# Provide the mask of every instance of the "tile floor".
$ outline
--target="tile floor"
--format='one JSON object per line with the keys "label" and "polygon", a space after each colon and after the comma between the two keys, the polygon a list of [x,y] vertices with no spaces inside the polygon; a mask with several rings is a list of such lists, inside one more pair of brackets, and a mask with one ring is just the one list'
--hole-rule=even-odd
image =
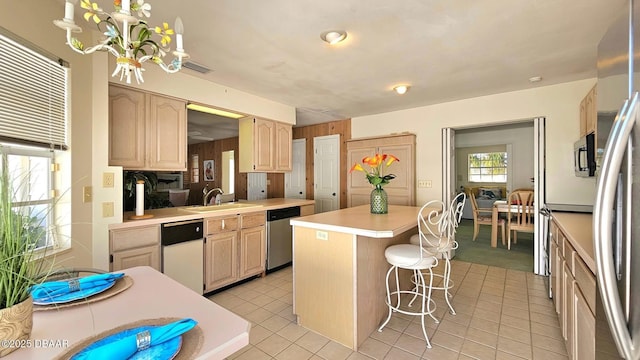
{"label": "tile floor", "polygon": [[433,347],[427,350],[420,325],[420,318],[396,313],[382,332],[373,332],[357,352],[297,325],[292,310],[292,267],[278,271],[211,296],[211,300],[247,319],[253,324],[250,334],[250,344],[233,355],[228,359],[249,360],[272,359],[327,359],[331,360],[354,359],[391,359],[395,360],[414,359],[538,359],[542,360],[567,359],[566,349],[561,337],[557,316],[548,297],[543,277],[525,272],[457,261],[452,261],[452,278],[455,282],[453,302],[457,315],[449,314],[441,291],[434,296],[437,306],[436,314],[440,324],[428,318],[428,333]]}

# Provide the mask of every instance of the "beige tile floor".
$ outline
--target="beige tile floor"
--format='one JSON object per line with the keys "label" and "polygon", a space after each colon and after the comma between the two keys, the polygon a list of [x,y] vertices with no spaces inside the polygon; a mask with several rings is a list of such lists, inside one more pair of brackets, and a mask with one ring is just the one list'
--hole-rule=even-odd
{"label": "beige tile floor", "polygon": [[278,271],[211,296],[211,300],[252,322],[249,345],[232,355],[228,359],[249,360],[272,359],[328,359],[332,360],[355,359],[391,359],[395,360],[414,359],[505,359],[567,359],[566,349],[561,337],[557,316],[547,295],[543,277],[525,272],[456,261],[452,261],[452,278],[455,282],[453,302],[457,315],[449,314],[441,292],[434,296],[437,306],[436,314],[440,324],[428,319],[428,333],[433,347],[427,350],[420,325],[420,318],[396,313],[382,332],[375,332],[363,343],[357,353],[325,337],[297,325],[292,310],[292,267]]}

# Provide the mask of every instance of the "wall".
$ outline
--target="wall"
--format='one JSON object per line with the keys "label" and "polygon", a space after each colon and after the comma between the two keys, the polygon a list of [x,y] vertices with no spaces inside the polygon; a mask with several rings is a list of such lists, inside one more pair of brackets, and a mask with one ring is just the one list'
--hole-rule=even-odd
{"label": "wall", "polygon": [[446,127],[459,128],[491,124],[496,125],[542,116],[546,117],[546,163],[547,185],[546,201],[551,203],[584,204],[589,205],[593,204],[595,193],[595,180],[574,177],[572,156],[573,144],[579,137],[579,103],[594,84],[595,78],[580,81],[474,98],[392,112],[352,118],[352,137],[376,136],[405,131],[417,134],[416,166],[417,179],[432,180],[433,188],[417,188],[417,203],[424,203],[430,199],[442,199],[441,129]]}
{"label": "wall", "polygon": [[[458,155],[460,148],[482,146],[498,144],[511,144],[511,158],[508,160],[511,166],[510,172],[508,176],[511,183],[512,189],[533,187],[533,185],[530,180],[534,175],[534,135],[532,122],[528,122],[524,124],[510,125],[502,126],[498,128],[494,127],[484,127],[471,130],[456,131],[455,143],[457,150],[455,155]],[[464,173],[458,172],[463,177],[462,182],[467,183],[467,160],[468,151],[463,156],[457,156],[458,169],[462,169]],[[507,151],[503,145],[503,150],[494,150],[497,151]]]}

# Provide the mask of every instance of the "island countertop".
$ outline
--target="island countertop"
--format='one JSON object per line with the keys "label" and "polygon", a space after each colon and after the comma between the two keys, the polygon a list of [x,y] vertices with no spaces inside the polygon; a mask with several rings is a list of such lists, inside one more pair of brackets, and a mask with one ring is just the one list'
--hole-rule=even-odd
{"label": "island countertop", "polygon": [[150,219],[132,220],[128,218],[135,212],[125,212],[123,216],[123,222],[108,225],[110,230],[165,223],[168,222],[189,220],[224,215],[237,214],[250,212],[271,210],[276,209],[297,206],[313,205],[315,200],[284,198],[270,198],[270,199],[246,201],[242,200],[238,202],[259,205],[255,207],[242,208],[214,211],[204,213],[190,212],[183,210],[190,206],[180,207],[174,207],[157,209],[145,210],[145,214],[154,215]]}
{"label": "island countertop", "polygon": [[328,231],[333,231],[355,235],[377,238],[389,238],[394,237],[412,228],[416,227],[417,221],[417,216],[420,210],[420,207],[389,205],[388,214],[370,214],[369,205],[362,205],[354,207],[342,209],[336,211],[326,212],[298,218],[290,219],[290,225]]}

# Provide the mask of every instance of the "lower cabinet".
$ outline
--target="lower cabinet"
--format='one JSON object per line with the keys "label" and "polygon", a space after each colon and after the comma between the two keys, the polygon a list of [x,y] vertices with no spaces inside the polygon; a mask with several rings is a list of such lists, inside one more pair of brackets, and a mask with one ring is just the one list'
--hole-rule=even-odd
{"label": "lower cabinet", "polygon": [[204,271],[205,287],[204,291],[209,292],[238,281],[264,272],[266,259],[266,232],[265,228],[266,218],[266,211],[261,211],[237,215],[212,218],[205,219],[205,257],[204,261],[205,267]]}
{"label": "lower cabinet", "polygon": [[567,237],[553,221],[550,230],[552,236],[550,246],[551,265],[552,277],[551,276],[552,294],[556,312],[558,313],[561,332],[566,344],[568,358],[578,360],[595,360],[595,276],[588,268],[573,247]]}
{"label": "lower cabinet", "polygon": [[119,271],[128,268],[139,266],[149,266],[161,272],[160,251],[160,225],[151,225],[124,229],[110,230],[109,238],[110,238],[109,248],[110,258],[110,271]]}
{"label": "lower cabinet", "polygon": [[237,231],[233,231],[214,235],[207,236],[205,244],[205,271],[204,275],[205,283],[205,291],[210,291],[223,286],[233,283],[238,279],[237,264],[237,250],[238,246],[237,235]]}

